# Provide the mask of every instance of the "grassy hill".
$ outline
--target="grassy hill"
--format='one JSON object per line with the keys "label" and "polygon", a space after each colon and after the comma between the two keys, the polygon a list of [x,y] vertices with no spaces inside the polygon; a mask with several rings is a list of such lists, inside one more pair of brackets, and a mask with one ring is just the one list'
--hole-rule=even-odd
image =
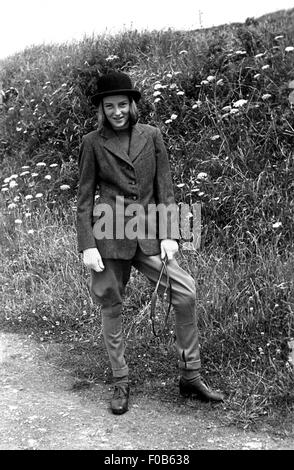
{"label": "grassy hill", "polygon": [[[226,391],[231,400],[228,415],[239,422],[255,422],[263,416],[273,417],[280,409],[289,412],[293,409],[293,370],[288,358],[288,341],[294,336],[293,327],[293,189],[294,185],[293,148],[294,124],[293,99],[289,97],[294,85],[294,8],[237,24],[186,32],[179,31],[123,32],[114,36],[85,37],[82,42],[31,47],[0,62],[0,79],[3,103],[0,113],[1,136],[0,141],[1,176],[0,219],[3,309],[1,315],[5,328],[23,328],[44,341],[51,338],[75,342],[75,350],[88,348],[94,358],[95,347],[101,347],[101,326],[81,276],[87,276],[76,253],[75,226],[75,202],[77,186],[77,157],[81,136],[96,127],[95,110],[91,107],[89,96],[95,92],[97,74],[116,69],[128,72],[144,96],[139,107],[141,121],[161,127],[169,153],[177,200],[191,204],[198,202],[202,205],[202,235],[201,250],[194,254],[183,252],[179,262],[197,278],[199,289],[199,322],[202,338],[203,361],[210,377]],[[153,361],[157,357],[159,344],[151,335],[145,307],[150,299],[150,288],[140,276],[134,276],[128,289],[125,311],[125,327],[128,332],[129,358],[134,371],[134,380],[171,376],[175,362],[172,335],[167,335],[159,345],[165,352],[166,361],[159,371]],[[93,375],[92,367],[80,361],[75,367],[79,374]],[[146,359],[147,369],[135,357],[139,342]],[[107,359],[101,354],[100,375],[107,371]]]}

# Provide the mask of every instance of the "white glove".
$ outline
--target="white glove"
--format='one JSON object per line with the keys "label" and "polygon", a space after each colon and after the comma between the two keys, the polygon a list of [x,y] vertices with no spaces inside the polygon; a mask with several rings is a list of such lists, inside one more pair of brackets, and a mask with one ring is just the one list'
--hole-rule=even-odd
{"label": "white glove", "polygon": [[169,260],[173,259],[178,250],[178,244],[176,240],[168,239],[166,239],[161,241],[161,259],[164,259],[167,254],[168,261]]}
{"label": "white glove", "polygon": [[83,262],[87,268],[92,269],[97,272],[101,272],[105,269],[101,256],[97,248],[89,248],[83,251]]}

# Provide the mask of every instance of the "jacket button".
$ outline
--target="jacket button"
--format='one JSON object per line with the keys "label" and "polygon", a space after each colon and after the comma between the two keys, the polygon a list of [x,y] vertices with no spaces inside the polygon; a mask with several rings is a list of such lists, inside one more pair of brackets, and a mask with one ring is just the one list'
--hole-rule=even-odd
{"label": "jacket button", "polygon": [[133,196],[133,200],[137,200],[137,196]]}

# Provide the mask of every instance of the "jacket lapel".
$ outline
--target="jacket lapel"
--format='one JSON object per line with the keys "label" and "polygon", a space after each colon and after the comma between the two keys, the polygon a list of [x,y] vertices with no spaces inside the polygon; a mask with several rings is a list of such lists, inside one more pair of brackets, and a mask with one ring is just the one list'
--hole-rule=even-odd
{"label": "jacket lapel", "polygon": [[117,157],[128,163],[132,165],[132,162],[131,162],[129,157],[125,151],[121,147],[119,139],[113,130],[109,128],[104,128],[101,134],[103,136],[104,140],[104,147],[113,154]]}
{"label": "jacket lapel", "polygon": [[146,144],[147,140],[143,132],[138,125],[134,125],[132,129],[129,156],[122,148],[119,139],[114,131],[110,128],[104,128],[101,134],[104,139],[104,147],[113,154],[119,158],[127,162],[132,165],[132,162],[134,162]]}
{"label": "jacket lapel", "polygon": [[143,132],[138,125],[134,125],[132,129],[131,137],[130,148],[129,156],[132,162],[134,162],[146,144],[147,140]]}

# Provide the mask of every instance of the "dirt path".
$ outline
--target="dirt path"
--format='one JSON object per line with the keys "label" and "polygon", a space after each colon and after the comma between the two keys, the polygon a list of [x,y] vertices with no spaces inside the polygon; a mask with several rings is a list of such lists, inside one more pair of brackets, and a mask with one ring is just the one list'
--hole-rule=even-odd
{"label": "dirt path", "polygon": [[43,347],[27,337],[9,333],[0,333],[0,361],[1,365],[0,388],[0,449],[49,449],[102,449],[106,450],[131,449],[163,450],[170,449],[245,449],[294,449],[293,439],[275,438],[265,433],[244,432],[230,427],[224,427],[212,419],[212,413],[206,413],[204,409],[190,409],[184,402],[181,406],[156,401],[149,397],[131,395],[130,411],[122,416],[115,416],[109,412],[108,404],[111,393],[108,385],[94,384],[87,390],[75,390],[75,379],[66,371],[58,369],[52,362],[47,359],[49,346]]}

